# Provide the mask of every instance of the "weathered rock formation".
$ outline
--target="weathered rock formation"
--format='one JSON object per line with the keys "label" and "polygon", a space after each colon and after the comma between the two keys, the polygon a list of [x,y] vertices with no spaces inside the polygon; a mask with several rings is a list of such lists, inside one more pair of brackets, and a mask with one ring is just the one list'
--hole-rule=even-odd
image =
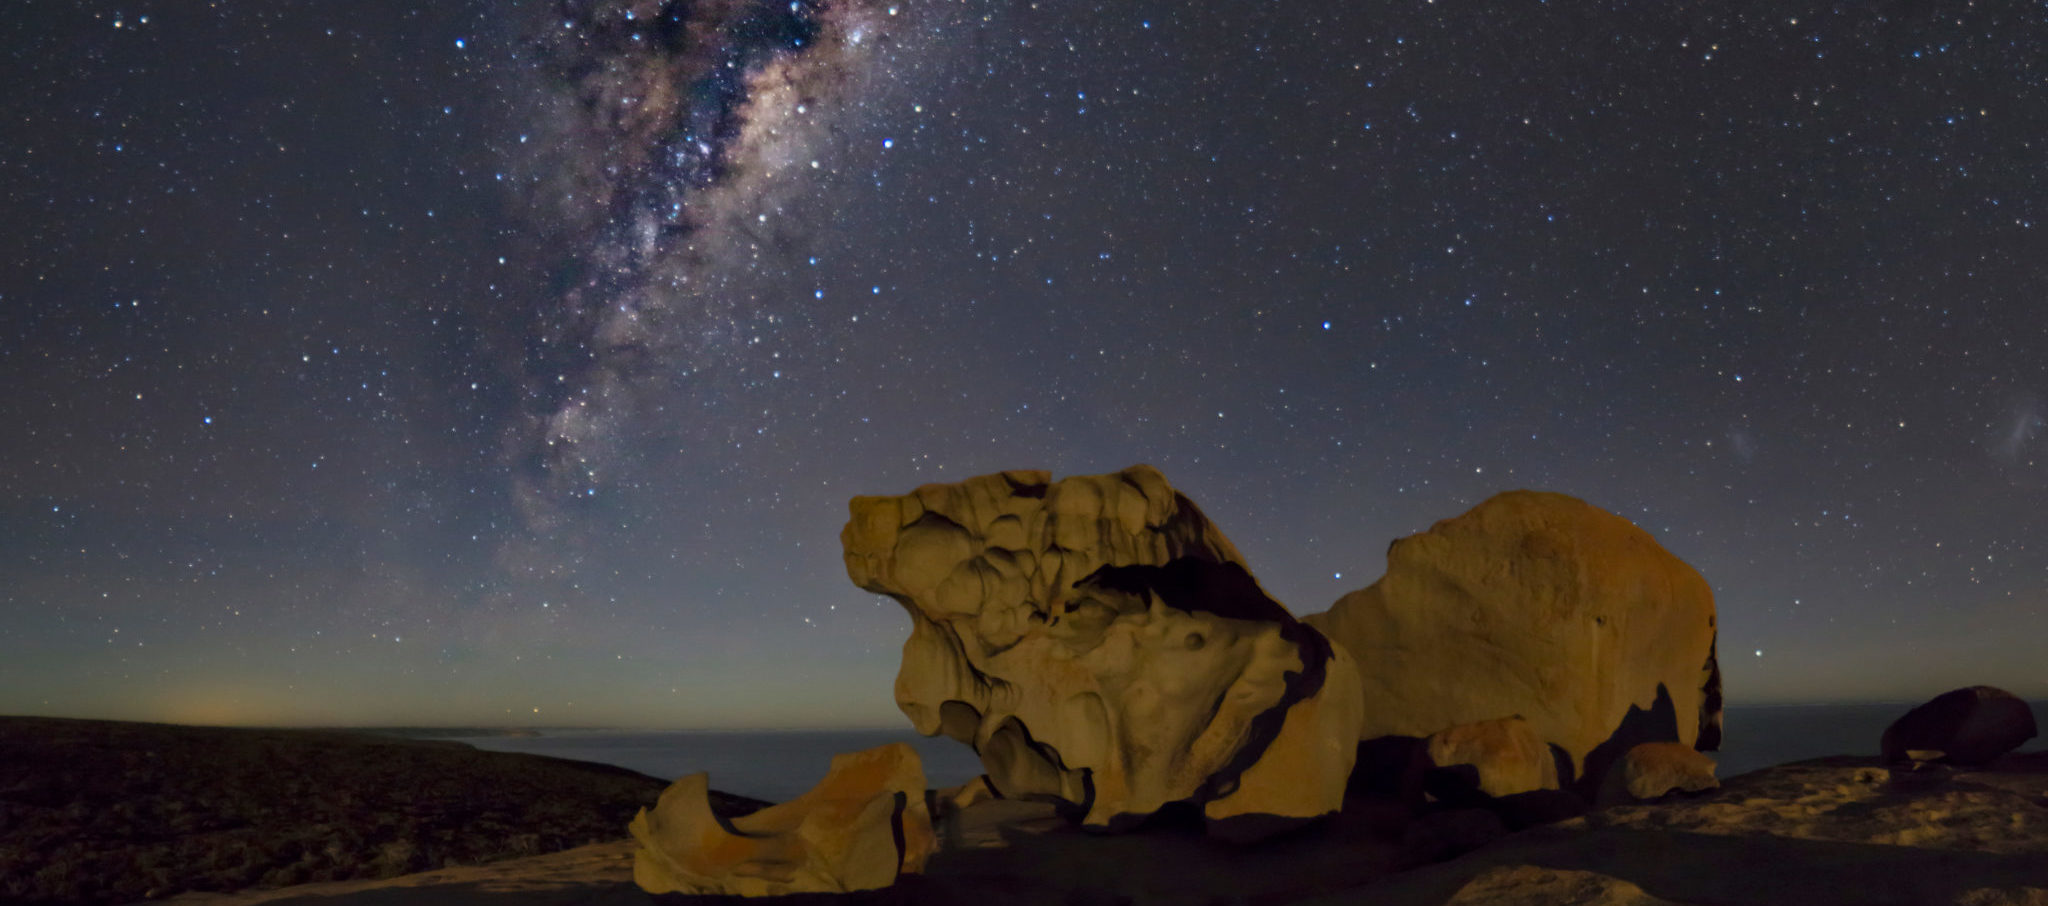
{"label": "weathered rock formation", "polygon": [[1052,480],[1046,472],[1008,472],[923,488],[899,497],[855,497],[842,537],[848,574],[856,586],[897,599],[913,617],[896,686],[897,703],[922,734],[945,734],[977,748],[993,789],[1003,797],[1062,801],[1088,826],[1126,827],[1172,802],[1192,802],[1224,836],[1264,833],[1278,819],[1307,819],[1339,809],[1361,721],[1360,681],[1351,658],[1262,592],[1232,543],[1152,467],[1136,466],[1114,474]]}
{"label": "weathered rock formation", "polygon": [[1303,618],[1357,658],[1367,710],[1361,738],[1426,737],[1448,727],[1517,713],[1527,719],[1544,741],[1567,754],[1572,776],[1559,779],[1589,792],[1620,754],[1639,742],[1672,741],[1707,750],[1719,747],[1721,682],[1714,656],[1715,614],[1711,592],[1703,578],[1632,523],[1573,498],[1553,493],[1517,491],[1497,495],[1469,512],[1390,545],[1386,575],[1370,587],[1344,596],[1328,612]]}
{"label": "weathered rock formation", "polygon": [[[1102,904],[1256,903],[1271,906],[1551,906],[1555,904],[1803,906],[1853,905],[2043,906],[2048,900],[2048,752],[2008,755],[1997,768],[1886,769],[1875,757],[1832,758],[1748,772],[1703,795],[1618,806],[1554,826],[1506,836],[1483,814],[1451,814],[1415,829],[1360,802],[1305,833],[1258,847],[1231,847],[1181,833],[1110,835],[1086,833],[1053,816],[1051,805],[1000,799],[964,808],[958,837],[919,873],[882,892],[795,900],[839,906]],[[504,906],[508,904],[654,904],[631,885],[632,840],[541,856],[423,872],[393,879],[202,894],[188,902],[208,906]],[[1418,865],[1406,855],[1438,847],[1452,851],[1498,837],[1452,862]]]}
{"label": "weathered rock formation", "polygon": [[1716,763],[1709,757],[1688,746],[1673,742],[1650,742],[1637,745],[1628,750],[1604,780],[1596,802],[1603,806],[1633,801],[1653,800],[1675,792],[1693,793],[1718,788],[1719,782],[1715,775]]}
{"label": "weathered rock formation", "polygon": [[926,804],[924,772],[914,748],[898,743],[835,756],[823,782],[802,797],[727,821],[714,814],[708,800],[708,776],[700,772],[681,778],[664,791],[653,810],[642,810],[627,828],[639,846],[634,854],[633,881],[648,893],[767,895],[868,890],[890,886],[901,873],[918,873],[937,846]]}
{"label": "weathered rock formation", "polygon": [[1486,796],[1497,798],[1559,787],[1555,758],[1533,726],[1519,715],[1453,726],[1432,734],[1419,749],[1423,770],[1440,772],[1463,769],[1470,774],[1470,787]]}
{"label": "weathered rock formation", "polygon": [[2029,704],[2008,692],[1991,686],[1973,686],[1947,692],[1907,712],[1887,728],[1881,739],[1881,755],[1887,762],[1940,760],[1961,765],[1985,765],[2037,735],[2037,726]]}

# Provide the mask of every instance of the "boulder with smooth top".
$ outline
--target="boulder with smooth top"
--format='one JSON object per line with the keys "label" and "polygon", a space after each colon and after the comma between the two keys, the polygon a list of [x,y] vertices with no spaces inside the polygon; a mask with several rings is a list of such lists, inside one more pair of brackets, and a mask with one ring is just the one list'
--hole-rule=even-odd
{"label": "boulder with smooth top", "polygon": [[1518,713],[1550,744],[1570,757],[1565,784],[1589,791],[1622,753],[1639,742],[1670,741],[1708,751],[1719,746],[1721,702],[1713,596],[1704,578],[1633,523],[1577,499],[1554,493],[1515,491],[1497,495],[1468,512],[1389,546],[1386,575],[1372,585],[1343,597],[1327,612],[1302,618],[1352,654],[1361,672],[1361,699],[1368,704],[1360,739],[1429,736],[1450,727]]}
{"label": "boulder with smooth top", "polygon": [[1881,755],[1887,762],[1938,761],[1967,766],[1984,765],[2013,750],[2037,734],[2035,718],[2027,702],[2002,689],[1989,686],[1973,686],[1950,691],[1908,711],[1888,727],[1881,738]]}

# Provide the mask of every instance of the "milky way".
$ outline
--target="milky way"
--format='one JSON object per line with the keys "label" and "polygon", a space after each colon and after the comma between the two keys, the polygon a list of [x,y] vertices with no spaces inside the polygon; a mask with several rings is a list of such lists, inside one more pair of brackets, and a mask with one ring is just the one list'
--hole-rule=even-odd
{"label": "milky way", "polygon": [[541,211],[569,250],[524,347],[526,411],[508,437],[517,499],[529,527],[555,545],[571,543],[552,534],[574,520],[573,507],[617,485],[633,469],[631,439],[642,419],[660,415],[671,392],[744,354],[750,305],[733,277],[758,266],[789,240],[783,216],[790,199],[813,189],[836,118],[858,111],[898,8],[862,0],[730,0],[712,3],[615,1],[564,4],[559,17],[543,25],[533,45],[548,83],[542,113]]}
{"label": "milky way", "polygon": [[0,19],[0,123],[0,567],[0,712],[244,722],[540,722],[719,727],[901,722],[890,693],[906,627],[902,608],[848,584],[838,540],[849,498],[1021,467],[1089,475],[1149,462],[1216,519],[1278,602],[1310,614],[1378,577],[1388,543],[1514,487],[1567,492],[1636,522],[1714,586],[1729,703],[1925,697],[1974,682],[2048,696],[2037,640],[2048,634],[2048,203],[2047,19],[2022,4],[1782,4],[1106,3],[874,0],[739,2],[14,0]]}

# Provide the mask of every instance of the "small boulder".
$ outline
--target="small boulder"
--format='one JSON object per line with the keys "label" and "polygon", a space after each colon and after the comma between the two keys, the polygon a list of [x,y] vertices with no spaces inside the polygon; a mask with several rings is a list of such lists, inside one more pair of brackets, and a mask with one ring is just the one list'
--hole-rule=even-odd
{"label": "small boulder", "polygon": [[2036,721],[2028,704],[2010,693],[1991,686],[1973,686],[1947,692],[1907,712],[1888,727],[1881,738],[1881,753],[1885,762],[1930,761],[1929,754],[1954,765],[1985,765],[2037,735]]}
{"label": "small boulder", "polygon": [[1547,745],[1529,722],[1518,715],[1452,726],[1427,737],[1418,752],[1424,773],[1462,766],[1470,766],[1474,789],[1488,797],[1497,798],[1539,790],[1556,789],[1559,785],[1555,760]]}
{"label": "small boulder", "polygon": [[637,842],[633,881],[646,892],[757,896],[878,889],[893,884],[900,873],[918,873],[937,846],[925,800],[924,773],[914,748],[895,743],[834,757],[825,780],[802,797],[727,821],[713,813],[708,800],[708,775],[699,772],[679,779],[663,793],[653,810],[642,809],[627,828]]}
{"label": "small boulder", "polygon": [[1002,798],[995,791],[984,774],[978,776],[962,785],[934,790],[934,797],[941,806],[949,810],[957,810],[967,808],[983,802]]}
{"label": "small boulder", "polygon": [[1693,793],[1718,788],[1719,782],[1715,775],[1717,765],[1711,758],[1687,746],[1669,742],[1648,742],[1631,747],[1605,778],[1596,801],[1602,806],[1657,799],[1675,792]]}

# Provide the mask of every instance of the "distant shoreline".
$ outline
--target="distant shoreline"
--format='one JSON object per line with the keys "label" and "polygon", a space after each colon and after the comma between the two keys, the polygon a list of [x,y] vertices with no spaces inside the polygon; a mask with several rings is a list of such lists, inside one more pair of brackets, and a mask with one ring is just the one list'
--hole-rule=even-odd
{"label": "distant shoreline", "polygon": [[[154,726],[311,732],[352,733],[410,739],[439,739],[527,737],[585,733],[806,733],[896,731],[907,729],[907,723],[844,725],[762,726],[698,726],[511,724],[216,724],[106,717],[30,714],[0,714],[0,721],[32,719],[70,721],[100,721]],[[1864,699],[1833,701],[1749,702],[1725,706],[1728,711],[1742,711],[1830,708],[1911,708],[1925,699],[1902,698],[1898,699]],[[2048,696],[2020,696],[2038,711],[2048,709]]]}
{"label": "distant shoreline", "polygon": [[[669,781],[614,765],[489,750],[462,742],[332,728],[227,728],[61,718],[13,717],[0,719],[0,902],[131,903],[192,891],[226,892],[328,881],[368,880],[543,854],[617,840],[636,811],[653,805]],[[767,803],[713,791],[713,810],[743,814]]]}

